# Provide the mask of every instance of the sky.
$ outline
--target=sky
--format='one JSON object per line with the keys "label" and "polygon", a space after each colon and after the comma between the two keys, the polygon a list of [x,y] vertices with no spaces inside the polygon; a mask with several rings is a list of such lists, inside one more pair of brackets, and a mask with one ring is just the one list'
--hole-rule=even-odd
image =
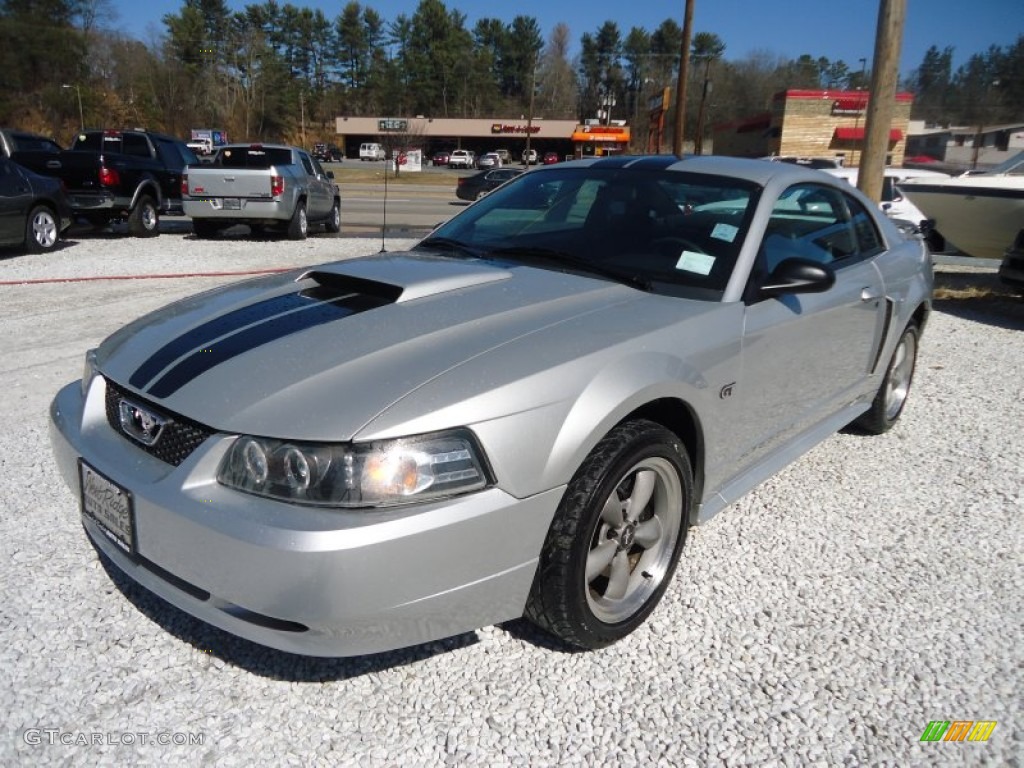
{"label": "sky", "polygon": [[[693,31],[716,33],[726,45],[725,60],[741,59],[754,52],[766,52],[794,59],[802,54],[844,61],[851,70],[859,70],[861,57],[871,69],[878,10],[877,0],[694,0]],[[1024,34],[1024,0],[906,0],[907,13],[901,49],[901,77],[919,66],[929,46],[953,47],[954,70],[975,53],[982,53],[992,46],[1008,47]],[[567,23],[576,48],[583,32],[594,33],[607,19],[616,22],[624,39],[630,28],[638,25],[650,32],[671,16],[681,27],[685,0],[634,0],[515,0],[506,4],[471,0],[445,0],[446,7],[465,13],[469,30],[481,17],[494,17],[508,23],[517,15],[536,17],[546,38],[556,23]],[[149,0],[141,5],[135,0],[110,0],[118,17],[107,25],[146,42],[165,31],[161,19],[165,14],[181,12],[183,0]],[[359,0],[361,5],[373,8],[389,23],[402,13],[412,16],[419,0]],[[348,0],[277,0],[282,5],[289,1],[295,6],[320,8],[331,21],[338,16]],[[231,11],[239,11],[254,0],[226,0]]]}

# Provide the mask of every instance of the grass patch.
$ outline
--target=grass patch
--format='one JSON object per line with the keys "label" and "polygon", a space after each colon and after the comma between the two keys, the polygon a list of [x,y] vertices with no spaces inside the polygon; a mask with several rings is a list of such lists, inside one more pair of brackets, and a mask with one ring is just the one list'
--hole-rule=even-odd
{"label": "grass patch", "polygon": [[[450,172],[431,173],[417,172],[401,172],[397,178],[392,171],[387,171],[387,185],[406,186],[450,186],[454,189],[458,177],[468,175],[468,173]],[[356,184],[363,184],[384,183],[384,167],[355,168],[347,167],[342,164],[325,164],[325,168],[334,172],[336,181],[340,186],[347,183]]]}

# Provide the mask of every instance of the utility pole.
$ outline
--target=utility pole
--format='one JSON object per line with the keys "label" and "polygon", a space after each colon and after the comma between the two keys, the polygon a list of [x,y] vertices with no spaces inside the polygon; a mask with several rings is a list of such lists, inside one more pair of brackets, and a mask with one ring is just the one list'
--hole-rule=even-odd
{"label": "utility pole", "polygon": [[865,122],[865,141],[858,173],[858,188],[876,203],[880,202],[884,170],[894,112],[901,43],[906,12],[906,0],[880,0],[871,82]]}
{"label": "utility pole", "polygon": [[686,85],[688,74],[692,28],[692,20],[695,0],[685,0],[684,23],[683,25],[679,72],[676,92],[675,121],[673,137],[673,153],[678,157],[683,157],[683,131],[685,119],[686,91]]}
{"label": "utility pole", "polygon": [[79,85],[75,84],[62,84],[62,89],[69,89],[73,88],[76,92],[80,117],[80,130],[84,130],[85,127],[84,122],[84,114]]}
{"label": "utility pole", "polygon": [[529,105],[527,117],[525,151],[525,164],[529,169],[530,159],[530,151],[532,128],[532,116],[534,109],[534,102],[536,87],[536,82],[537,60],[535,55],[531,79]]}

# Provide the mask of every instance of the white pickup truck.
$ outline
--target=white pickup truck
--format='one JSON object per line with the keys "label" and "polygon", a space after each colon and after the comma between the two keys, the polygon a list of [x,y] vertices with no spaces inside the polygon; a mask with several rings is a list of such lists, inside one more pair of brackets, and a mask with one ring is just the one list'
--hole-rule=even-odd
{"label": "white pickup truck", "polygon": [[196,236],[202,238],[215,236],[220,231],[236,224],[247,224],[255,233],[269,229],[285,232],[290,239],[306,239],[310,223],[322,223],[328,232],[340,232],[340,193],[332,173],[324,170],[317,160],[300,148],[279,145],[233,144],[220,147],[211,164],[186,166],[182,179],[182,194],[184,213],[191,218]]}

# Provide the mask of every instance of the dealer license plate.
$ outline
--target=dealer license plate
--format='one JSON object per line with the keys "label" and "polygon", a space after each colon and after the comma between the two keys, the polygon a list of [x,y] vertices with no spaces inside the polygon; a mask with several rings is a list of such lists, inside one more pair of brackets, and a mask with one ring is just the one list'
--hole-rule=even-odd
{"label": "dealer license plate", "polygon": [[107,478],[84,462],[80,460],[80,484],[82,513],[94,521],[109,538],[129,555],[134,553],[134,513],[131,493]]}
{"label": "dealer license plate", "polygon": [[223,198],[223,209],[228,210],[240,210],[240,198]]}

